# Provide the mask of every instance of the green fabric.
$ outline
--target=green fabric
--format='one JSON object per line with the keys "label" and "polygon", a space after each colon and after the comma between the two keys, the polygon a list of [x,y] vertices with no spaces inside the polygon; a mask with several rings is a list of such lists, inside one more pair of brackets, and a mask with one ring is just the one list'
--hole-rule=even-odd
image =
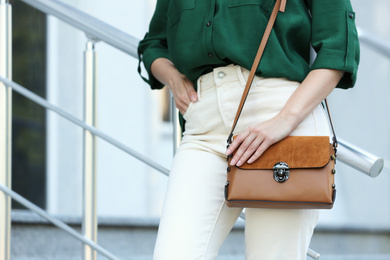
{"label": "green fabric", "polygon": [[[274,4],[276,0],[158,0],[155,12],[151,21],[149,31],[140,43],[138,48],[140,63],[143,62],[148,73],[149,79],[145,79],[154,90],[163,87],[151,74],[150,67],[153,61],[161,56],[170,59],[181,73],[185,74],[194,83],[198,77],[210,71],[214,68],[231,64],[237,64],[245,68],[250,69]],[[302,82],[310,70],[323,68],[341,70],[346,72],[337,87],[346,89],[354,86],[359,62],[359,45],[355,21],[355,15],[349,0],[287,0],[286,13],[279,13],[264,54],[256,74],[263,77],[282,77],[295,81]],[[310,44],[316,50],[317,56],[314,62],[310,67]]]}

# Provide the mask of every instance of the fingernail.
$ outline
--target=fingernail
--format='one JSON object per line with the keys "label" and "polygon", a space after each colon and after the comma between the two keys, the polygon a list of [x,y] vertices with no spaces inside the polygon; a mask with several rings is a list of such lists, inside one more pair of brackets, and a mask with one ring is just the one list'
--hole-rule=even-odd
{"label": "fingernail", "polygon": [[237,163],[237,166],[241,166],[242,164],[241,160],[240,159]]}
{"label": "fingernail", "polygon": [[190,98],[191,102],[193,102],[197,101],[197,99],[196,95],[192,95]]}
{"label": "fingernail", "polygon": [[251,159],[250,159],[246,162],[249,164],[250,164],[254,161]]}
{"label": "fingernail", "polygon": [[236,162],[235,159],[232,159],[230,163],[230,165],[234,166]]}
{"label": "fingernail", "polygon": [[225,154],[228,155],[231,153],[231,150],[228,148]]}

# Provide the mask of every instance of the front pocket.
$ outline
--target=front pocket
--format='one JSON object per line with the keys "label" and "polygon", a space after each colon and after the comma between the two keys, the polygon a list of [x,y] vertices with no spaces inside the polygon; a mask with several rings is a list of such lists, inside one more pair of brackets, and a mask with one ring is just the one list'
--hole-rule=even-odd
{"label": "front pocket", "polygon": [[188,120],[188,116],[190,113],[190,108],[195,104],[192,102],[190,102],[189,106],[188,106],[186,111],[183,116],[184,119]]}
{"label": "front pocket", "polygon": [[257,5],[262,7],[267,10],[269,10],[272,6],[274,3],[274,1],[272,0],[229,0],[229,7],[236,7],[248,5]]}
{"label": "front pocket", "polygon": [[191,10],[195,8],[195,0],[171,0],[168,7],[168,19],[167,19],[169,27],[173,26],[176,22],[178,22],[183,11]]}

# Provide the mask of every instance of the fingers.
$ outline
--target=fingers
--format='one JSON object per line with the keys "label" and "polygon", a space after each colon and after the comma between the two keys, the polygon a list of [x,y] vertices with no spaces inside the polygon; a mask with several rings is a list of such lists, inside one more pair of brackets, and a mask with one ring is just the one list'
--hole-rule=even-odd
{"label": "fingers", "polygon": [[[248,136],[249,135],[249,131],[247,130],[241,134],[235,137],[234,141],[230,144],[226,152],[226,155],[229,155],[235,151],[240,145]],[[236,160],[236,157],[235,158]]]}
{"label": "fingers", "polygon": [[196,102],[198,100],[198,96],[196,91],[195,90],[193,85],[191,81],[191,84],[187,84],[185,85],[187,90],[187,94],[190,101],[192,102]]}
{"label": "fingers", "polygon": [[175,102],[175,104],[178,109],[181,113],[182,114],[184,114],[188,108],[189,105],[191,101],[190,100],[186,92],[183,92],[179,93],[175,93],[173,94]]}
{"label": "fingers", "polygon": [[235,154],[230,163],[231,165],[235,165],[240,166],[244,163],[249,156],[255,152],[255,148],[256,144],[259,145],[260,141],[254,138],[253,135],[249,135],[241,144],[237,150]]}
{"label": "fingers", "polygon": [[240,166],[246,162],[248,163],[252,163],[260,157],[265,151],[273,142],[273,138],[265,133],[261,133],[255,129],[249,128],[241,134],[237,136],[227,150],[226,154],[230,155],[233,151],[237,150],[234,155],[230,163],[232,166],[235,165]]}
{"label": "fingers", "polygon": [[187,110],[190,103],[191,102],[195,102],[199,99],[193,85],[194,84],[183,75],[179,75],[181,76],[176,77],[174,81],[172,81],[170,85],[168,85],[170,89],[172,92],[175,102],[176,106],[182,114],[185,114],[186,110]]}
{"label": "fingers", "polygon": [[[256,151],[252,155],[252,156],[249,155],[247,156],[251,158],[246,162],[250,164],[254,162],[258,159],[259,159],[262,154],[266,151],[271,144],[265,140],[260,144],[260,145]],[[247,159],[245,158],[241,159],[244,161]]]}
{"label": "fingers", "polygon": [[185,114],[186,110],[187,110],[190,103],[191,102],[196,102],[198,99],[197,93],[194,88],[193,83],[189,80],[183,75],[183,77],[178,78],[170,88],[173,94],[175,101],[176,106],[182,114]]}
{"label": "fingers", "polygon": [[230,164],[233,165],[241,166],[242,165],[246,162],[250,164],[257,160],[265,151],[270,145],[266,140],[259,138],[255,138],[252,142],[246,141],[242,143],[232,159]]}

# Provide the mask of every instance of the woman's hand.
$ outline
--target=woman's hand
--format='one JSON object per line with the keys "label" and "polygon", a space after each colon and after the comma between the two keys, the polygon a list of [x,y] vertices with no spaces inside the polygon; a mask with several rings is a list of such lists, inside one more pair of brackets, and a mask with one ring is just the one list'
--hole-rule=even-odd
{"label": "woman's hand", "polygon": [[342,71],[327,69],[319,69],[311,71],[300,85],[294,92],[277,116],[265,122],[257,124],[249,128],[239,135],[235,139],[226,152],[228,156],[238,149],[231,161],[230,164],[240,166],[245,162],[252,163],[261,156],[268,147],[288,136],[298,125],[302,121],[311,113],[318,104],[328,96],[340,80],[343,75]]}
{"label": "woman's hand", "polygon": [[180,73],[171,61],[165,58],[158,58],[153,62],[151,66],[151,70],[153,74],[159,81],[168,86],[171,91],[172,91],[176,106],[183,115],[186,112],[191,101],[192,102],[196,102],[198,99],[197,93],[194,89],[193,83],[184,75]]}
{"label": "woman's hand", "polygon": [[180,74],[172,78],[171,82],[167,85],[172,92],[175,102],[176,106],[179,110],[182,115],[186,112],[191,101],[192,102],[196,102],[198,99],[196,91],[195,92],[193,84],[185,75],[178,73]]}
{"label": "woman's hand", "polygon": [[237,151],[229,164],[234,165],[241,166],[245,162],[251,163],[258,159],[264,152],[268,147],[277,142],[278,142],[288,136],[294,128],[293,121],[283,117],[279,114],[279,115],[269,120],[255,125],[250,127],[236,137],[232,143],[227,150],[226,154],[228,155],[237,149]]}

